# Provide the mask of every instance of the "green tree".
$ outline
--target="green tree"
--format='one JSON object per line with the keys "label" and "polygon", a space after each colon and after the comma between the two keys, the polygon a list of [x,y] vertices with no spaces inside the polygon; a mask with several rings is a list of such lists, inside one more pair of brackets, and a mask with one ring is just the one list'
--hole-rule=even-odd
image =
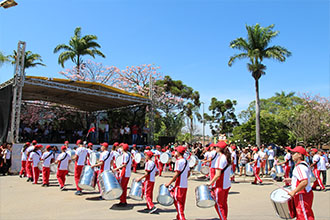
{"label": "green tree", "polygon": [[[44,66],[46,65],[41,62],[43,62],[40,55],[36,53],[32,53],[31,51],[27,51],[25,52],[24,65],[24,70],[28,68],[35,67],[39,65],[40,66]],[[11,58],[11,62],[12,64],[16,64],[17,52],[18,51],[14,50],[12,55],[8,56]]]}
{"label": "green tree", "polygon": [[247,65],[248,69],[255,81],[256,101],[256,143],[259,147],[261,142],[260,137],[260,115],[259,92],[259,80],[261,76],[265,74],[266,66],[262,62],[265,58],[274,59],[283,62],[292,54],[285,48],[281,46],[276,45],[272,46],[269,45],[272,39],[274,39],[280,33],[277,31],[273,31],[274,25],[271,25],[267,27],[262,27],[258,24],[252,26],[246,25],[246,28],[248,36],[247,39],[241,37],[234,40],[230,43],[230,47],[242,51],[242,53],[236,54],[230,57],[228,64],[231,67],[235,60],[247,58],[250,61]]}
{"label": "green tree", "polygon": [[96,41],[98,39],[97,36],[93,35],[89,35],[81,36],[81,27],[77,27],[74,32],[74,36],[70,38],[69,45],[64,44],[60,44],[56,46],[53,52],[56,53],[62,50],[64,51],[59,55],[58,60],[58,64],[60,64],[63,68],[64,66],[64,62],[65,62],[70,59],[71,59],[72,62],[76,64],[77,71],[78,75],[79,73],[80,68],[83,63],[82,57],[86,55],[89,55],[95,58],[95,55],[98,55],[104,58],[105,58],[105,55],[99,50],[97,49],[101,47]]}
{"label": "green tree", "polygon": [[232,100],[227,99],[226,101],[218,101],[214,96],[211,100],[210,107],[209,105],[209,110],[213,114],[209,115],[206,113],[204,113],[204,117],[206,121],[206,122],[210,124],[210,128],[213,136],[220,134],[223,134],[232,132],[233,128],[239,124],[236,117],[235,112],[234,114],[235,110],[234,106],[237,104],[236,100],[230,101]]}
{"label": "green tree", "polygon": [[4,63],[9,61],[9,60],[8,56],[5,56],[0,50],[0,66],[4,65],[2,64]]}

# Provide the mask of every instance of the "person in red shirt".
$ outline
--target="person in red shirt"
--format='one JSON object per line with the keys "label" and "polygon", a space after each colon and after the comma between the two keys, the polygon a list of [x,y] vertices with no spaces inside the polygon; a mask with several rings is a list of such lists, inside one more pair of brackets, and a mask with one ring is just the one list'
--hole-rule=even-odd
{"label": "person in red shirt", "polygon": [[175,185],[172,191],[172,196],[174,200],[174,204],[176,208],[177,212],[177,214],[176,218],[179,220],[184,220],[186,219],[184,213],[185,204],[187,191],[188,183],[188,178],[190,175],[190,171],[188,162],[183,156],[185,152],[185,148],[183,146],[179,146],[175,148],[177,160],[176,161],[174,171],[175,171],[175,175],[173,177],[165,186],[168,187],[175,181]]}
{"label": "person in red shirt", "polygon": [[155,180],[155,176],[156,176],[158,172],[157,167],[155,163],[152,159],[153,155],[154,155],[153,152],[149,151],[145,153],[146,160],[145,167],[145,174],[136,180],[138,182],[145,178],[145,180],[143,183],[143,195],[145,198],[147,202],[147,208],[142,211],[147,212],[151,214],[158,210],[157,209],[154,205],[152,201],[153,197],[153,192]]}
{"label": "person in red shirt", "polygon": [[52,147],[49,145],[47,145],[46,148],[46,152],[44,152],[41,158],[41,159],[43,162],[42,172],[43,182],[42,187],[47,186],[48,188],[49,184],[50,168],[50,164],[54,161],[54,155],[51,151]]}
{"label": "person in red shirt", "polygon": [[136,144],[137,142],[137,140],[139,128],[135,123],[132,128],[132,144]]}
{"label": "person in red shirt", "polygon": [[216,171],[215,175],[208,185],[214,188],[213,189],[212,193],[216,203],[215,208],[219,216],[220,220],[226,220],[228,215],[228,209],[227,200],[229,192],[231,185],[230,175],[231,171],[231,153],[227,147],[227,145],[224,141],[220,141],[220,142],[216,144],[216,151],[220,154],[217,159],[215,167]]}

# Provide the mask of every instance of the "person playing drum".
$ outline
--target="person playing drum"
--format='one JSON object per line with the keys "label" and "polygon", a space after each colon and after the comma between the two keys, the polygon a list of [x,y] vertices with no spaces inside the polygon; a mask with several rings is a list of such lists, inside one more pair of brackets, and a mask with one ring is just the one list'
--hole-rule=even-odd
{"label": "person playing drum", "polygon": [[153,192],[155,180],[155,176],[158,174],[158,170],[156,165],[152,158],[154,154],[150,151],[149,151],[145,153],[146,160],[145,167],[145,174],[136,180],[138,182],[145,178],[145,182],[144,180],[143,185],[142,193],[146,200],[147,204],[147,208],[142,211],[147,212],[151,214],[154,213],[157,209],[154,205],[152,201],[153,197]]}
{"label": "person playing drum", "polygon": [[30,143],[28,142],[26,142],[21,151],[21,169],[19,175],[20,178],[22,178],[23,173],[24,175],[25,178],[27,174],[26,169],[27,152],[27,149],[30,145]]}
{"label": "person playing drum", "polygon": [[261,159],[258,153],[258,148],[257,147],[253,148],[253,153],[254,151],[252,158],[253,156],[253,161],[249,163],[252,165],[253,165],[253,169],[255,177],[255,180],[250,184],[257,184],[258,180],[261,185],[262,185],[263,182],[259,176],[261,163]]}
{"label": "person playing drum", "polygon": [[177,212],[177,217],[176,215],[177,220],[185,220],[184,210],[185,206],[186,197],[188,184],[188,178],[190,175],[190,169],[187,160],[183,158],[183,156],[185,152],[185,148],[183,146],[179,146],[175,148],[176,154],[177,159],[175,163],[175,169],[174,167],[175,174],[171,180],[170,179],[169,183],[165,184],[165,187],[170,187],[171,183],[175,182],[175,186],[174,186],[172,195],[174,200],[174,204],[176,208]]}
{"label": "person playing drum", "polygon": [[120,172],[119,181],[121,185],[123,192],[120,198],[120,203],[116,205],[119,206],[127,206],[127,186],[131,175],[131,171],[132,159],[130,154],[128,153],[129,149],[129,145],[127,144],[123,144],[122,148],[123,150],[123,161],[121,166],[114,169],[114,171],[121,170]]}
{"label": "person playing drum", "polygon": [[320,176],[320,172],[321,156],[317,154],[318,150],[314,148],[312,148],[310,153],[313,157],[312,160],[312,164],[310,166],[312,169],[312,171],[316,179],[312,187],[313,190],[316,190],[316,187],[319,186],[321,190],[325,190],[325,187],[322,182]]}
{"label": "person playing drum", "polygon": [[40,163],[41,154],[42,154],[40,150],[43,146],[41,145],[36,145],[34,149],[30,155],[32,162],[33,170],[32,168],[33,174],[33,184],[37,184],[39,178],[40,172],[38,165],[39,161]]}
{"label": "person playing drum", "polygon": [[50,168],[50,165],[53,161],[54,163],[54,155],[51,151],[52,147],[49,145],[47,145],[46,148],[46,152],[44,152],[41,158],[41,159],[43,162],[42,172],[43,182],[42,187],[47,186],[48,188],[49,184]]}
{"label": "person playing drum", "polygon": [[285,178],[284,181],[287,182],[291,182],[291,189],[293,190],[288,193],[293,199],[295,204],[296,214],[296,220],[314,220],[314,214],[312,209],[313,197],[313,192],[310,185],[310,173],[311,171],[308,165],[304,160],[304,156],[308,156],[306,151],[302,146],[298,146],[291,150],[293,153],[292,157],[297,166],[293,169],[292,178]]}
{"label": "person playing drum", "polygon": [[137,163],[134,158],[136,154],[137,152],[138,154],[137,146],[138,145],[134,144],[133,143],[131,152],[132,158],[132,162],[133,172],[136,173],[137,165]]}
{"label": "person playing drum", "polygon": [[78,185],[83,167],[85,165],[86,159],[88,155],[88,151],[87,150],[84,146],[81,140],[78,140],[76,143],[78,147],[75,152],[75,156],[73,158],[74,161],[75,159],[74,175],[76,186],[77,192],[76,190],[75,195],[82,195],[82,190]]}
{"label": "person playing drum", "polygon": [[230,188],[231,188],[230,174],[231,172],[231,153],[227,147],[227,142],[221,141],[216,144],[216,151],[220,154],[217,159],[215,167],[216,171],[215,175],[207,185],[213,187],[212,193],[216,203],[215,208],[219,216],[220,220],[226,220],[228,215],[228,209],[227,200]]}
{"label": "person playing drum", "polygon": [[34,140],[32,141],[32,145],[27,148],[26,151],[27,157],[26,168],[27,178],[28,176],[27,182],[33,182],[33,178],[32,165],[32,160],[30,156],[31,153],[35,148],[37,144],[37,142],[38,141]]}
{"label": "person playing drum", "polygon": [[62,153],[58,155],[57,160],[56,158],[55,164],[58,164],[57,174],[57,178],[60,186],[60,190],[63,191],[64,189],[65,184],[66,176],[68,172],[68,166],[71,161],[71,157],[70,156],[66,151],[67,150],[66,146],[63,145],[61,148]]}
{"label": "person playing drum", "polygon": [[[285,147],[286,155],[284,157],[284,162],[281,162],[277,164],[279,165],[283,165],[284,163],[284,178],[289,178],[290,176],[290,172],[291,168],[293,165],[292,160],[292,156],[290,152],[291,148],[289,147]],[[289,186],[290,184],[290,182],[285,182],[286,186]]]}

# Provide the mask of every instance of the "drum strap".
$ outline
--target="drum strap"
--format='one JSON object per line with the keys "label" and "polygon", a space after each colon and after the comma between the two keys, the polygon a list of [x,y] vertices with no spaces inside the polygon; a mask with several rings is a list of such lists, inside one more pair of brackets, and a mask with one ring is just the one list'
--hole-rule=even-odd
{"label": "drum strap", "polygon": [[108,152],[108,154],[106,158],[105,157],[104,162],[109,158],[110,154],[110,152]]}
{"label": "drum strap", "polygon": [[49,155],[45,158],[43,159],[45,160],[49,158],[52,154],[53,153],[49,153]]}
{"label": "drum strap", "polygon": [[67,156],[67,153],[66,152],[64,158],[59,161],[63,161]]}
{"label": "drum strap", "polygon": [[156,165],[155,163],[153,167],[150,171],[147,171],[149,175],[154,169],[155,169]]}
{"label": "drum strap", "polygon": [[213,161],[217,156],[217,152],[212,159],[211,161]]}
{"label": "drum strap", "polygon": [[180,173],[178,177],[182,176],[181,175],[185,170],[187,166],[188,162],[185,158],[185,165],[183,169]]}

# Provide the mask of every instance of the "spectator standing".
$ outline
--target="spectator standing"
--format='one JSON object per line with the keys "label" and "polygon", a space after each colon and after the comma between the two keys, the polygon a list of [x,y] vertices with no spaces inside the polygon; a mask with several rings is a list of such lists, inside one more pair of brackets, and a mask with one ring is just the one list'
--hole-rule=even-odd
{"label": "spectator standing", "polygon": [[118,142],[122,142],[120,143],[124,142],[124,136],[125,130],[123,126],[121,126],[119,131],[120,139],[119,137],[120,141]]}
{"label": "spectator standing", "polygon": [[274,155],[275,157],[274,150],[273,151],[272,146],[269,146],[268,149],[268,162],[269,166],[268,167],[268,171],[269,171],[273,168],[274,164]]}
{"label": "spectator standing", "polygon": [[109,124],[107,120],[105,120],[104,123],[104,142],[109,143],[109,133],[110,129],[109,128]]}
{"label": "spectator standing", "polygon": [[150,131],[150,130],[147,125],[144,125],[142,129],[143,144],[147,144],[148,142],[148,135]]}
{"label": "spectator standing", "polygon": [[127,124],[125,128],[124,129],[124,142],[127,143],[129,142],[129,135],[131,134],[131,130],[128,124]]}
{"label": "spectator standing", "polygon": [[137,144],[137,141],[139,128],[135,123],[132,128],[132,144]]}
{"label": "spectator standing", "polygon": [[322,182],[324,186],[326,186],[327,172],[326,164],[327,162],[327,158],[323,156],[324,152],[321,150],[319,151],[318,152],[318,153],[320,157],[320,164],[319,168],[320,172],[320,178],[322,175]]}
{"label": "spectator standing", "polygon": [[[92,132],[90,134],[89,133],[90,141],[95,144],[96,142],[96,133],[97,132]],[[97,123],[95,119],[90,125],[89,128],[89,130],[93,128],[95,128],[95,131],[96,131],[96,123]]]}

